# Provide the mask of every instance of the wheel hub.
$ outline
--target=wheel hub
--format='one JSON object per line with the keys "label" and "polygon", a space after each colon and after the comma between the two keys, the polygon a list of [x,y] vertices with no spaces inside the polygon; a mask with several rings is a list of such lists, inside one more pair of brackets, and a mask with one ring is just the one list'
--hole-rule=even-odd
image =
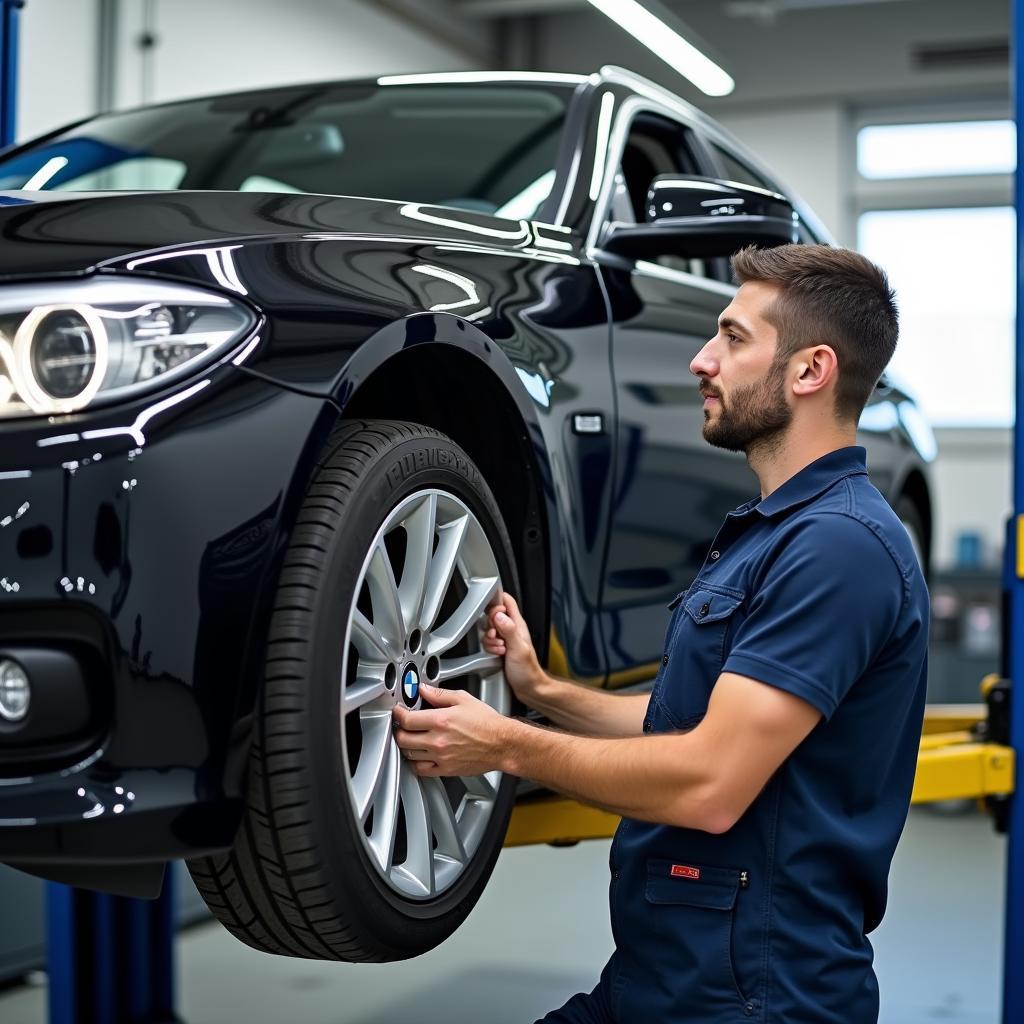
{"label": "wheel hub", "polygon": [[402,698],[407,707],[414,708],[418,706],[420,691],[420,679],[418,667],[410,662],[404,669],[402,677]]}

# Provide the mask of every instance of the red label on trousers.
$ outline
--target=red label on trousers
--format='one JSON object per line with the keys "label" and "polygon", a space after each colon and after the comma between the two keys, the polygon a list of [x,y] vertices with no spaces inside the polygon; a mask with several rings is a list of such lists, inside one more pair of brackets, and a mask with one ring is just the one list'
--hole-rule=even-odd
{"label": "red label on trousers", "polygon": [[682,877],[692,879],[698,879],[702,876],[700,869],[693,867],[677,864],[671,866],[671,876]]}

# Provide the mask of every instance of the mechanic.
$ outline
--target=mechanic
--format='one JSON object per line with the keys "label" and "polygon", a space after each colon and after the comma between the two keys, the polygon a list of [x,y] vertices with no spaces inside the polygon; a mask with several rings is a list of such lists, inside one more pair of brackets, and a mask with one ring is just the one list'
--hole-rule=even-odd
{"label": "mechanic", "polygon": [[505,658],[505,678],[521,701],[546,715],[555,728],[504,717],[465,692],[423,687],[431,710],[394,709],[397,743],[420,776],[468,776],[499,768],[623,816],[610,850],[610,905],[615,949],[592,993],[580,993],[542,1019],[548,1024],[742,1024],[866,1024],[877,1021],[879,997],[868,934],[883,918],[889,866],[908,811],[924,708],[929,598],[909,534],[866,474],[866,449],[854,445],[859,417],[895,347],[899,323],[885,273],[855,252],[821,245],[741,250],[731,261],[740,289],[719,320],[719,330],[689,365],[705,398],[703,436],[710,444],[744,453],[760,484],[761,495],[727,514],[692,585],[672,601],[664,655],[650,694],[618,695],[553,677],[541,668],[520,610],[507,592],[490,609],[484,647]]}

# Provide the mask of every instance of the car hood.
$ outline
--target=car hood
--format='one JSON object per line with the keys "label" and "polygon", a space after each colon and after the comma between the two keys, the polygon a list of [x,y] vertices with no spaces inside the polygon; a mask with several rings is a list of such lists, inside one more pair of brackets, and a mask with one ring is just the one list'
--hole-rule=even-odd
{"label": "car hood", "polygon": [[81,274],[132,255],[202,243],[341,234],[380,238],[473,241],[514,249],[530,241],[530,224],[457,209],[366,198],[301,194],[169,191],[165,192],[12,192],[0,193],[0,278],[21,278],[55,274]]}

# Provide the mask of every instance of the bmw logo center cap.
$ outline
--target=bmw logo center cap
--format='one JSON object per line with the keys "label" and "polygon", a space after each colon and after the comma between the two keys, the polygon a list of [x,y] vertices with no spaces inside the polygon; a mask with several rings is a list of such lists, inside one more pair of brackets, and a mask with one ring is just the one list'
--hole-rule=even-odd
{"label": "bmw logo center cap", "polygon": [[419,678],[415,667],[410,665],[406,669],[403,675],[402,686],[403,696],[407,704],[412,705],[416,703],[419,695]]}

